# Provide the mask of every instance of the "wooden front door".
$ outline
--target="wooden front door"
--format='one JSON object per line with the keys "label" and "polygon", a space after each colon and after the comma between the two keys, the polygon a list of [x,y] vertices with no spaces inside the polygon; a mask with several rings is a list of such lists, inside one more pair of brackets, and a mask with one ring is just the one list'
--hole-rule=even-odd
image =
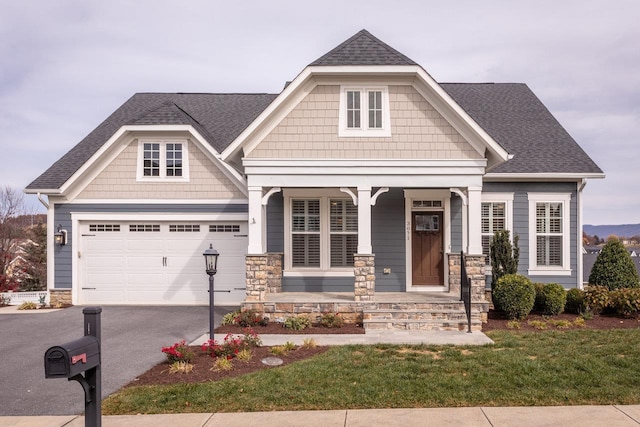
{"label": "wooden front door", "polygon": [[444,286],[444,265],[442,221],[443,217],[443,212],[412,212],[412,286]]}

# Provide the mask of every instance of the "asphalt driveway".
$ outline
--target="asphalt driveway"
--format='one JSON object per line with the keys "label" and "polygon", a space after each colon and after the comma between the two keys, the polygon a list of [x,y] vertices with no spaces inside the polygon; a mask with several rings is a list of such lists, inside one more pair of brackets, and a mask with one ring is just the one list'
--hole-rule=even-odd
{"label": "asphalt driveway", "polygon": [[[83,337],[83,307],[71,307],[58,311],[45,313],[13,314],[0,314],[0,415],[62,415],[79,414],[84,411],[84,393],[79,383],[62,379],[44,379],[44,353],[50,347]],[[102,313],[102,392],[103,398],[118,390],[137,376],[164,359],[161,349],[182,339],[190,342],[208,331],[209,308],[205,306],[184,307],[132,306],[104,306]],[[222,316],[232,308],[217,307],[215,311],[215,324],[219,325]]]}

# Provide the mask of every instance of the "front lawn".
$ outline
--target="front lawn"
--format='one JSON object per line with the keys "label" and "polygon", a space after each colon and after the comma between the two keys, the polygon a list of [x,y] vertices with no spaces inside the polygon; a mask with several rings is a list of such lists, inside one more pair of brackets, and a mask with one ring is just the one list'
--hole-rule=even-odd
{"label": "front lawn", "polygon": [[162,386],[146,386],[126,388],[106,399],[102,407],[104,415],[117,414],[297,410],[363,408],[485,406],[640,404],[640,389],[637,384],[640,374],[640,328],[624,330],[581,330],[533,332],[492,331],[487,334],[495,341],[495,345],[479,347],[432,346],[394,346],[388,345],[335,347],[320,355],[280,368],[272,368],[246,375],[209,383]]}

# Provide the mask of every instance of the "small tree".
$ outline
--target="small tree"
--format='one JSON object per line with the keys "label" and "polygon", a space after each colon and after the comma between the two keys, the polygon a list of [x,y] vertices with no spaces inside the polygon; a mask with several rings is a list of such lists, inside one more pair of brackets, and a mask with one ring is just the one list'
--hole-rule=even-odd
{"label": "small tree", "polygon": [[24,272],[24,278],[20,284],[19,291],[37,291],[46,290],[46,262],[47,254],[46,250],[47,234],[47,230],[45,224],[37,224],[28,228],[27,233],[30,239],[25,248],[25,254],[24,258],[26,264]]}
{"label": "small tree", "polygon": [[499,279],[506,274],[517,274],[519,259],[519,249],[518,244],[519,238],[518,234],[514,235],[513,246],[511,242],[509,230],[501,230],[495,232],[490,244],[490,255],[492,271],[492,289]]}
{"label": "small tree", "polygon": [[630,287],[635,288],[640,287],[640,278],[629,253],[617,237],[610,237],[598,256],[594,264],[589,277],[589,284],[594,285],[604,286],[611,290],[624,287]]}

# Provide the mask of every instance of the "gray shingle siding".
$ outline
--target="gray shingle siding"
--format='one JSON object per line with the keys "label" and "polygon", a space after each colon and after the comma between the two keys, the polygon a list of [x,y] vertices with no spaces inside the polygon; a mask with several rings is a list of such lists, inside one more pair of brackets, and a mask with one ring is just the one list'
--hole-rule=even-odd
{"label": "gray shingle siding", "polygon": [[[389,192],[381,195],[377,200],[376,205],[372,207],[372,246],[375,256],[376,292],[404,292],[406,285],[406,264],[405,257],[406,253],[405,242],[405,231],[404,194],[401,188],[392,188]],[[391,274],[383,274],[384,268],[391,268]]]}

